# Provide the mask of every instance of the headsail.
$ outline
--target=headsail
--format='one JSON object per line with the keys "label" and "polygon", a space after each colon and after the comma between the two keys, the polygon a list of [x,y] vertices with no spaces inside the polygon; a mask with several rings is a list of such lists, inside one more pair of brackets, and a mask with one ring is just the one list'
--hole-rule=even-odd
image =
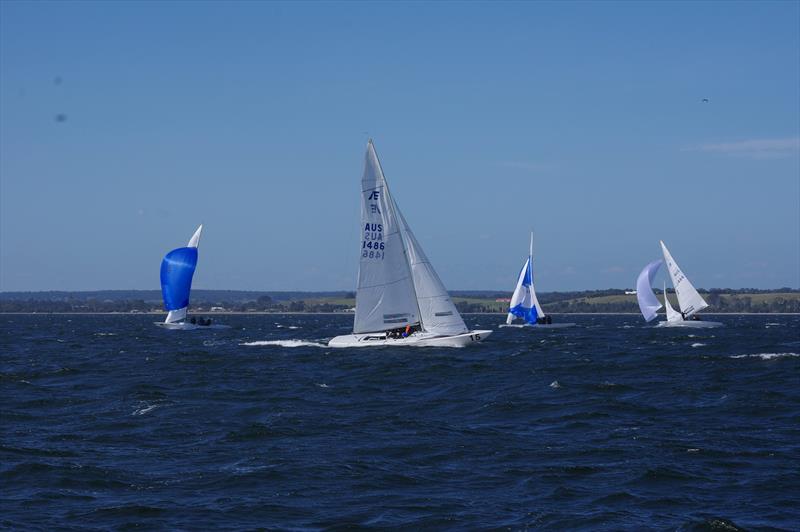
{"label": "headsail", "polygon": [[438,275],[416,239],[405,219],[395,203],[394,207],[401,223],[401,229],[407,253],[407,257],[411,270],[423,330],[442,335],[455,335],[469,331]]}
{"label": "headsail", "polygon": [[687,319],[697,312],[709,306],[683,273],[671,255],[664,243],[660,241],[665,261],[676,293],[683,318]]}
{"label": "headsail", "polygon": [[644,319],[648,322],[652,321],[657,315],[656,313],[662,306],[652,289],[652,282],[663,261],[659,259],[646,265],[637,278],[636,289],[638,303]]}
{"label": "headsail", "polygon": [[406,255],[401,234],[401,225],[373,144],[370,139],[367,148],[361,186],[361,236],[359,273],[354,324],[354,333],[379,332],[418,323],[420,318],[411,270]]}
{"label": "headsail", "polygon": [[168,253],[162,260],[160,274],[163,298],[165,309],[169,311],[165,323],[172,323],[185,319],[189,302],[192,278],[196,268],[198,257],[197,247],[202,229],[202,225],[200,225],[190,240],[186,247],[178,248]]}
{"label": "headsail", "polygon": [[533,278],[532,270],[533,270],[532,262],[533,236],[533,231],[531,231],[530,242],[529,255],[529,259],[531,274],[531,282],[530,289],[532,302],[537,312],[539,318],[544,318],[545,314],[539,303],[535,290],[535,284]]}
{"label": "headsail", "polygon": [[666,288],[666,282],[663,289],[664,297],[664,306],[665,304],[667,322],[679,322],[683,321],[681,314],[673,308],[669,301]]}

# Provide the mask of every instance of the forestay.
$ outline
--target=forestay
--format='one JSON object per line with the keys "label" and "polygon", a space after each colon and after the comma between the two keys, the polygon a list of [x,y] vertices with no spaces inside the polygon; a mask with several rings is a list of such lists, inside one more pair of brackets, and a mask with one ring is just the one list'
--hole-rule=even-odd
{"label": "forestay", "polygon": [[395,202],[394,204],[395,211],[398,215],[401,225],[401,231],[406,248],[408,262],[410,266],[423,330],[437,334],[446,335],[455,335],[469,331],[466,326],[434,268],[428,259]]}
{"label": "forestay", "polygon": [[361,238],[359,271],[354,324],[354,333],[379,332],[418,323],[420,318],[410,267],[405,255],[400,223],[379,161],[371,140],[369,141],[365,158],[365,165],[361,186]]}
{"label": "forestay", "polygon": [[662,306],[652,289],[652,282],[663,261],[659,259],[646,265],[637,278],[636,288],[639,307],[644,318],[648,322],[652,321],[657,315],[657,312]]}
{"label": "forestay", "polygon": [[660,241],[664,258],[676,293],[683,318],[687,319],[697,312],[709,306],[683,273],[671,255],[664,243]]}

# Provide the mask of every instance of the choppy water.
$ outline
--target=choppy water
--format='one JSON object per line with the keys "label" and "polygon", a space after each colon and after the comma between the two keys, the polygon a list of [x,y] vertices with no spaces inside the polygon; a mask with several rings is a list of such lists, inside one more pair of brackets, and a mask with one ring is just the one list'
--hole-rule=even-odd
{"label": "choppy water", "polygon": [[[445,529],[488,528],[724,530],[726,526],[767,530],[800,528],[800,316],[724,316],[727,328],[702,331],[653,329],[634,316],[592,316],[572,318],[581,328],[549,331],[501,329],[475,349],[401,348],[334,350],[323,346],[328,338],[349,331],[352,317],[341,315],[230,316],[222,318],[233,330],[178,332],[155,328],[152,316],[30,316],[0,315],[0,526],[19,529],[110,528],[183,529],[321,528],[343,526]],[[471,326],[494,327],[501,316],[467,316]]]}

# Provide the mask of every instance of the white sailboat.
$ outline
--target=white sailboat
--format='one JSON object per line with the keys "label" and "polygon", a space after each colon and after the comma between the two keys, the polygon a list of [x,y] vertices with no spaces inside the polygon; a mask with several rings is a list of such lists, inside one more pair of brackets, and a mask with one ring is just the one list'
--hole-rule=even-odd
{"label": "white sailboat", "polygon": [[493,331],[468,329],[431,264],[391,195],[371,139],[367,147],[364,172],[361,183],[361,238],[359,272],[353,333],[335,337],[328,344],[333,347],[357,347],[387,345],[461,347],[484,339]]}
{"label": "white sailboat", "polygon": [[[673,308],[667,296],[666,282],[664,286],[664,304],[666,311],[666,320],[657,324],[661,327],[683,327],[702,328],[721,327],[722,323],[701,320],[697,313],[709,306],[682,271],[673,258],[663,241],[660,241],[663,255],[678,301],[679,311]],[[637,280],[637,297],[642,314],[646,321],[652,321],[656,316],[656,312],[661,306],[652,290],[651,285],[654,276],[663,261],[659,260],[646,265]]]}
{"label": "white sailboat", "polygon": [[160,273],[163,299],[165,308],[168,312],[165,322],[154,322],[161,327],[174,330],[191,330],[203,328],[229,328],[223,325],[211,324],[211,320],[187,320],[187,313],[192,280],[198,260],[198,245],[203,226],[201,224],[190,239],[187,246],[172,250],[162,260]]}
{"label": "white sailboat", "polygon": [[[509,305],[509,309],[505,325],[499,327],[534,327],[538,329],[551,329],[573,327],[576,323],[552,323],[551,317],[545,314],[541,307],[535,292],[533,280],[532,263],[533,233],[531,232],[529,255],[518,277],[517,283]],[[512,323],[517,317],[524,322],[520,324]]]}

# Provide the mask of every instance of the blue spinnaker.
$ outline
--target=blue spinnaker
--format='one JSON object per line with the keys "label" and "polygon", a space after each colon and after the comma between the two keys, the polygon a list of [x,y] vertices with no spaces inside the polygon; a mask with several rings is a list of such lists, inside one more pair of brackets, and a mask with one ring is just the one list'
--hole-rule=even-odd
{"label": "blue spinnaker", "polygon": [[163,259],[160,272],[162,291],[165,309],[169,311],[183,308],[188,306],[192,279],[198,261],[198,250],[194,247],[182,247],[169,252]]}
{"label": "blue spinnaker", "polygon": [[531,325],[535,325],[538,317],[536,306],[533,302],[532,289],[532,279],[531,258],[529,258],[520,274],[518,284],[512,297],[509,313],[524,320]]}

